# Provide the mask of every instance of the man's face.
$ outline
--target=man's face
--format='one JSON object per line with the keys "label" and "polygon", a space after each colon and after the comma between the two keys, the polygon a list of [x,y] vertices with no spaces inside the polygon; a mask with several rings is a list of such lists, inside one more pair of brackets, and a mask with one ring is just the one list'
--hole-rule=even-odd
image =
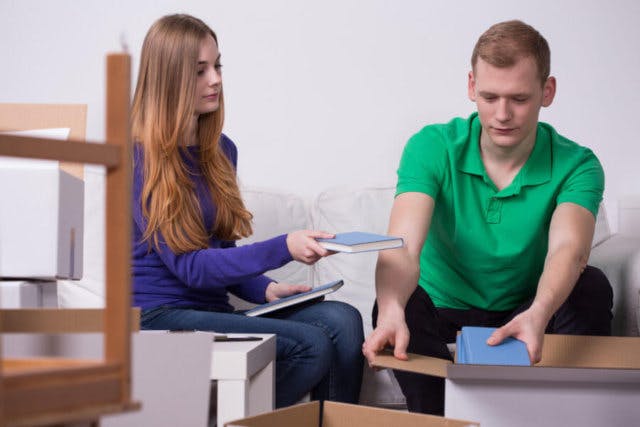
{"label": "man's face", "polygon": [[508,68],[498,68],[478,58],[474,71],[469,73],[468,92],[469,98],[476,103],[480,121],[483,128],[483,141],[506,150],[515,149],[525,141],[533,146],[540,108],[550,105],[555,94],[555,79],[551,76],[542,86],[539,78],[536,64],[532,57],[524,57]]}

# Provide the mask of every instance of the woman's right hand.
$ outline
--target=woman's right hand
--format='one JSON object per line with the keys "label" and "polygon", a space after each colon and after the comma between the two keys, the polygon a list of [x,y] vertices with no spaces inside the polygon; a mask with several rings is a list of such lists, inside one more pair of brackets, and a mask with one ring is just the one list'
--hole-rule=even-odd
{"label": "woman's right hand", "polygon": [[307,230],[298,230],[288,234],[286,240],[287,246],[290,253],[294,260],[302,262],[308,265],[313,264],[321,258],[335,253],[325,249],[314,239],[319,238],[332,238],[336,235],[321,231]]}

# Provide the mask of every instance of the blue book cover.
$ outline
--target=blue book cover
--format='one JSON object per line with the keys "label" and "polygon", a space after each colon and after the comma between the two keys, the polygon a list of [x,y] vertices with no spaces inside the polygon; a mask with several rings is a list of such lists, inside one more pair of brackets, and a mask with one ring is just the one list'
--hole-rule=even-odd
{"label": "blue book cover", "polygon": [[365,232],[354,231],[354,232],[337,233],[333,239],[325,239],[321,238],[316,240],[324,247],[329,250],[341,252],[353,252],[372,251],[402,247],[404,242],[402,238]]}
{"label": "blue book cover", "polygon": [[529,366],[530,362],[525,343],[521,341],[511,337],[506,338],[501,344],[494,346],[487,345],[486,341],[497,328],[479,327],[463,327],[459,337],[464,361],[458,360],[458,363],[491,365]]}
{"label": "blue book cover", "polygon": [[457,335],[456,340],[456,363],[461,364],[466,364],[466,356],[464,350],[464,346],[462,342],[462,335],[461,333]]}

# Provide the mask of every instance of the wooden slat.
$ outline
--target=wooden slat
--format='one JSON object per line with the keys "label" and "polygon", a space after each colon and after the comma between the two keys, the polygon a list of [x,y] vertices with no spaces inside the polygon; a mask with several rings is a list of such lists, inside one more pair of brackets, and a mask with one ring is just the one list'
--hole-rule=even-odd
{"label": "wooden slat", "polygon": [[113,54],[107,56],[107,78],[106,135],[108,144],[113,144],[121,148],[119,161],[120,167],[107,170],[106,182],[106,236],[108,236],[106,250],[106,294],[105,323],[108,327],[105,337],[105,358],[107,362],[116,362],[121,364],[122,371],[121,394],[124,402],[130,401],[131,375],[131,321],[130,317],[131,295],[131,211],[130,203],[131,173],[131,157],[129,123],[130,89],[130,57],[126,54]]}
{"label": "wooden slat", "polygon": [[[32,366],[24,366],[25,361],[19,361],[20,368],[6,369],[4,380],[6,387],[3,397],[5,404],[5,425],[28,425],[49,424],[54,422],[97,418],[106,411],[121,410],[128,406],[135,407],[135,405],[124,404],[121,394],[121,366],[114,364],[106,364],[102,362],[80,361],[67,360],[38,360],[31,361]],[[6,365],[16,364],[10,360],[2,363]]]}
{"label": "wooden slat", "polygon": [[[0,103],[0,131],[20,131],[55,128],[69,128],[68,140],[85,141],[86,132],[87,104],[39,104],[17,103]],[[83,165],[75,163],[61,163],[59,168],[83,180]]]}
{"label": "wooden slat", "polygon": [[[0,155],[50,159],[107,165],[106,266],[106,307],[102,310],[105,342],[104,359],[93,366],[59,366],[66,363],[74,364],[69,360],[58,360],[48,369],[46,365],[23,361],[6,362],[6,366],[14,366],[9,370],[0,363],[0,425],[16,426],[45,425],[83,420],[97,420],[103,413],[138,408],[137,404],[131,402],[131,325],[132,319],[130,305],[130,175],[131,171],[129,127],[130,57],[125,54],[107,56],[107,145],[92,144],[0,135]],[[0,326],[6,327],[6,320],[0,315]]]}
{"label": "wooden slat", "polygon": [[49,139],[10,135],[4,135],[0,134],[0,155],[27,158],[35,158],[73,162],[77,162],[97,164],[112,167],[118,166],[120,159],[120,147],[105,144],[91,143],[86,143],[75,141],[65,141]]}
{"label": "wooden slat", "polygon": [[[42,333],[46,334],[63,333],[78,333],[101,332],[105,331],[103,309],[70,309],[39,308],[35,309],[0,309],[0,333]],[[130,308],[130,323],[131,331],[138,331],[140,323],[140,308]]]}
{"label": "wooden slat", "polygon": [[[3,363],[0,363],[0,422],[0,426],[6,426],[5,417],[5,401],[3,397],[5,393],[4,377],[5,375],[3,367]],[[2,339],[0,339],[0,362],[2,361]],[[2,330],[3,322],[0,316],[0,333]]]}
{"label": "wooden slat", "polygon": [[34,358],[2,359],[2,367],[7,377],[15,377],[25,375],[31,375],[40,372],[50,372],[54,370],[84,368],[95,367],[103,365],[102,360],[96,360],[74,359],[54,357],[32,357]]}

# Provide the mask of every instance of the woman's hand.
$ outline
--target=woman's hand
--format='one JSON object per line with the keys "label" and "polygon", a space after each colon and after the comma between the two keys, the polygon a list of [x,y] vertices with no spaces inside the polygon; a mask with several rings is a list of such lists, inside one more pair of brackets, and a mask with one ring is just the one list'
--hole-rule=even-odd
{"label": "woman's hand", "polygon": [[285,297],[307,291],[312,290],[311,286],[306,285],[292,284],[272,282],[267,286],[265,293],[265,298],[267,302],[269,302]]}
{"label": "woman's hand", "polygon": [[302,262],[308,265],[314,264],[318,260],[323,257],[333,254],[334,252],[325,249],[314,239],[319,238],[332,238],[336,236],[322,231],[306,230],[299,230],[288,234],[286,240],[287,246],[290,253],[294,260]]}

